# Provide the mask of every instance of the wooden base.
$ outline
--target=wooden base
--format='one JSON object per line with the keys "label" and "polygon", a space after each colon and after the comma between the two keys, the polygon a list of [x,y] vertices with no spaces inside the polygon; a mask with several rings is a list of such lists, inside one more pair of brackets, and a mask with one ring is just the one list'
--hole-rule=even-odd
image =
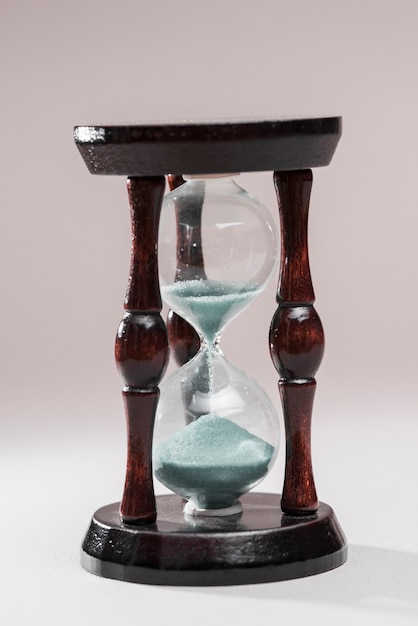
{"label": "wooden base", "polygon": [[119,502],[100,508],[94,515],[82,547],[82,565],[87,571],[100,576],[131,582],[151,584],[194,586],[250,584],[278,581],[302,577],[324,572],[340,566],[347,559],[347,543],[332,509],[322,502],[316,514],[302,517],[292,517],[283,514],[280,507],[280,495],[251,493],[241,497],[243,514],[226,517],[194,517],[183,514],[183,500],[176,495],[157,496],[157,520],[153,525],[129,526],[119,520]]}

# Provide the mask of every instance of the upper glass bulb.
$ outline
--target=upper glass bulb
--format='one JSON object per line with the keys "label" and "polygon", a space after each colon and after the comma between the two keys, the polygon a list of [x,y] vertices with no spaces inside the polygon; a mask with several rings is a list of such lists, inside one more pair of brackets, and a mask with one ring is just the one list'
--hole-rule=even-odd
{"label": "upper glass bulb", "polygon": [[159,269],[162,294],[167,304],[188,321],[210,344],[221,333],[226,324],[253,301],[265,287],[275,266],[277,258],[277,228],[268,210],[256,199],[236,184],[230,176],[221,178],[191,179],[165,197],[162,208],[159,241]]}

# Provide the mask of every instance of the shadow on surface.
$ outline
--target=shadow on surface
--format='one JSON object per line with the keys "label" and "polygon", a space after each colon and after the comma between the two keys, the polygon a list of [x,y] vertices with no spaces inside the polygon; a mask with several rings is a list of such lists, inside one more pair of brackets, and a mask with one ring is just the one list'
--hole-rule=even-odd
{"label": "shadow on surface", "polygon": [[250,597],[256,599],[279,601],[286,600],[293,600],[329,604],[333,604],[418,614],[418,554],[365,546],[350,545],[348,560],[343,566],[329,572],[301,579],[256,585],[206,588],[218,595],[233,597]]}

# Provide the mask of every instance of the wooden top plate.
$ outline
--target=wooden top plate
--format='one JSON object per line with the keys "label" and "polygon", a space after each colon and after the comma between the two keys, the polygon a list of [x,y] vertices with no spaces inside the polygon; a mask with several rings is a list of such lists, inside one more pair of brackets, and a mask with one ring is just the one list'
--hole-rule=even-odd
{"label": "wooden top plate", "polygon": [[322,118],[288,119],[257,119],[169,122],[123,125],[76,126],[74,130],[75,142],[91,174],[138,176],[155,176],[171,174],[208,174],[259,171],[279,171],[307,169],[329,165],[342,132],[342,117],[326,117]]}

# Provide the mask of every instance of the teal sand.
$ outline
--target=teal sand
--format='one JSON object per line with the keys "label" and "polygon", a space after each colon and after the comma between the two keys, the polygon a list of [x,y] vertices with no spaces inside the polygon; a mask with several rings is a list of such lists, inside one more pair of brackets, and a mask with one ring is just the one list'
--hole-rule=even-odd
{"label": "teal sand", "polygon": [[228,419],[212,415],[204,415],[158,445],[154,453],[154,465],[156,477],[167,487],[189,500],[199,509],[218,509],[233,506],[240,496],[248,491],[266,475],[275,448],[265,441],[255,436]]}
{"label": "teal sand", "polygon": [[179,281],[162,287],[162,294],[165,300],[172,308],[200,330],[209,344],[213,342],[220,330],[236,315],[247,306],[260,294],[262,289],[257,284],[209,280],[190,280],[186,281]]}

